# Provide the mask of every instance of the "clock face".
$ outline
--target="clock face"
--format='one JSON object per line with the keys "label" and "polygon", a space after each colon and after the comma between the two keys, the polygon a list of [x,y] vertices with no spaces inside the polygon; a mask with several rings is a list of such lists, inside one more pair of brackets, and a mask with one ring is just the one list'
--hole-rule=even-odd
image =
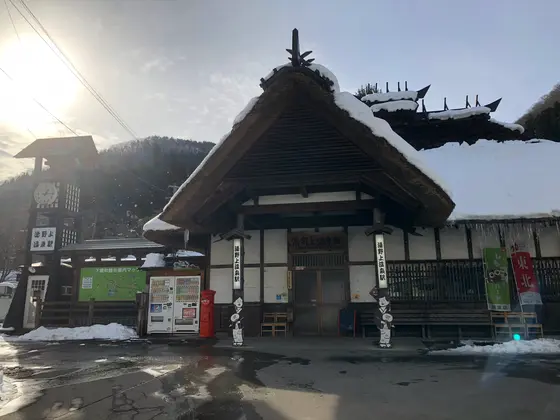
{"label": "clock face", "polygon": [[34,199],[38,205],[51,205],[57,200],[58,196],[58,189],[55,183],[49,182],[43,182],[39,183],[34,192]]}

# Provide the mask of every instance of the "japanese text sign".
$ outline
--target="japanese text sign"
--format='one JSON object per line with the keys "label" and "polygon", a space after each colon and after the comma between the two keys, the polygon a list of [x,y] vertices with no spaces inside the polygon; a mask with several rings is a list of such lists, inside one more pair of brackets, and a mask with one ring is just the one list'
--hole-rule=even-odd
{"label": "japanese text sign", "polygon": [[238,238],[233,239],[233,290],[240,290],[241,288],[242,264],[241,260],[242,252],[242,240]]}
{"label": "japanese text sign", "polygon": [[538,282],[535,275],[532,260],[529,252],[524,252],[518,251],[511,254],[511,258],[514,276],[521,305],[531,305],[542,304],[542,300],[540,295]]}

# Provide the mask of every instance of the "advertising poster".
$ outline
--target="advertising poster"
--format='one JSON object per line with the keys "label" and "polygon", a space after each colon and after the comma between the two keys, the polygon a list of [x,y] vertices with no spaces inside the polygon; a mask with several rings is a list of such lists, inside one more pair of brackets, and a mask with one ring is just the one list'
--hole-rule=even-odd
{"label": "advertising poster", "polygon": [[511,306],[508,273],[508,260],[505,248],[483,248],[483,258],[488,309],[492,311],[511,311]]}
{"label": "advertising poster", "polygon": [[136,298],[136,293],[145,291],[146,284],[146,273],[140,270],[136,267],[90,267],[86,268],[82,268],[80,274],[80,280],[79,301],[88,301],[93,298],[97,301],[134,301]]}

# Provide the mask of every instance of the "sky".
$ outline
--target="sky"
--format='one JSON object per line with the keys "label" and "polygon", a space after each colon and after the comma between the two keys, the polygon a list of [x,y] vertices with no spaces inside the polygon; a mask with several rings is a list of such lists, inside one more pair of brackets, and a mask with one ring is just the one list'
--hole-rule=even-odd
{"label": "sky", "polygon": [[477,93],[483,104],[504,97],[494,118],[512,123],[559,81],[560,56],[557,52],[557,41],[560,37],[560,3],[556,0],[480,0],[460,1],[438,0],[327,0],[235,0],[26,0],[27,5],[78,70],[133,131],[129,133],[107,112],[58,59],[18,12],[11,1],[27,16],[19,0],[7,0],[8,9],[0,0],[0,66],[11,78],[0,72],[0,181],[31,167],[31,161],[16,160],[12,156],[36,138],[70,135],[70,131],[49,114],[54,115],[78,134],[92,134],[99,149],[137,138],[156,135],[215,142],[228,132],[235,117],[251,98],[261,93],[259,82],[272,68],[287,62],[286,48],[291,46],[291,29],[299,28],[302,50],[312,50],[317,63],[327,66],[337,77],[343,90],[354,91],[364,83],[388,83],[391,91],[406,80],[411,90],[432,84],[425,103],[428,109],[441,109],[444,96],[451,108],[462,107],[467,93],[472,99]]}

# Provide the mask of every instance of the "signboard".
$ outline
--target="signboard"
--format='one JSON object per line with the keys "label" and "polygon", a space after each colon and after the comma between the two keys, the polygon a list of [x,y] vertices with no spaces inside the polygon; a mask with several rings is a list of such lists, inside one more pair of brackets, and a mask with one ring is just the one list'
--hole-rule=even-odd
{"label": "signboard", "polygon": [[30,247],[30,251],[54,251],[55,247],[56,227],[37,227],[32,229],[32,237]]}
{"label": "signboard", "polygon": [[529,252],[518,251],[511,253],[512,266],[520,303],[522,305],[541,305],[542,301],[537,280],[534,271],[532,260]]}
{"label": "signboard", "polygon": [[316,233],[312,232],[297,232],[288,234],[288,249],[290,253],[297,253],[313,251],[345,251],[347,239],[346,234],[342,232]]}
{"label": "signboard", "polygon": [[383,289],[388,287],[385,255],[384,238],[383,234],[376,234],[374,240],[375,238],[376,259],[377,263],[377,267],[378,287]]}
{"label": "signboard", "polygon": [[146,285],[146,272],[138,270],[137,267],[90,267],[81,269],[80,280],[79,301],[88,301],[93,298],[98,301],[132,301],[136,299],[136,293],[139,291],[144,292]]}
{"label": "signboard", "polygon": [[241,262],[241,252],[242,244],[241,239],[237,238],[233,240],[233,290],[241,290],[241,269],[242,271]]}
{"label": "signboard", "polygon": [[494,311],[511,311],[510,294],[508,272],[508,262],[506,250],[503,248],[483,248],[483,259],[485,275],[485,281],[488,309]]}

